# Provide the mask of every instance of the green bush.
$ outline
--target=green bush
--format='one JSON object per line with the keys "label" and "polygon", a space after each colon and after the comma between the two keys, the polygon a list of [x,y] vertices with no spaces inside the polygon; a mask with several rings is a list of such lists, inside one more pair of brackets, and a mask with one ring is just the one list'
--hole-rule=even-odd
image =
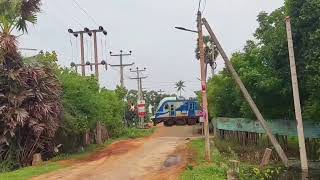
{"label": "green bush", "polygon": [[[230,160],[237,160],[239,159],[233,149],[229,147],[224,149],[228,153],[220,153],[218,149],[214,146],[211,146],[211,151],[212,149],[211,156],[212,162],[207,162],[205,159],[205,151],[204,153],[205,148],[204,139],[196,140],[191,141],[188,145],[189,149],[193,152],[194,156],[194,161],[192,165],[188,165],[186,170],[182,173],[181,178],[183,180],[212,180],[210,179],[218,180],[222,180],[227,178],[227,172],[232,166]],[[255,165],[251,165],[244,162],[240,162],[240,167],[239,178],[242,180],[258,180],[263,179],[267,180],[279,176],[283,172],[284,168],[276,166],[274,167],[268,167],[260,169]]]}
{"label": "green bush", "polygon": [[[72,148],[66,148],[75,150],[83,143],[81,138],[86,131],[95,128],[97,122],[99,121],[108,129],[109,136],[118,137],[124,132],[124,125],[122,120],[124,111],[123,107],[124,101],[113,91],[100,88],[97,80],[93,77],[84,77],[68,69],[63,69],[58,74],[59,80],[61,81],[63,89],[63,95],[64,119],[62,127],[59,129],[58,138],[59,139],[64,142],[64,146]],[[72,139],[75,141],[65,142],[63,141],[64,137],[68,137],[68,139]]]}
{"label": "green bush", "polygon": [[270,167],[262,169],[260,169],[254,166],[245,166],[240,168],[240,172],[239,177],[240,175],[240,180],[262,180],[260,179],[266,180],[270,180],[274,179],[279,176],[281,172],[283,172],[284,169],[281,167]]}
{"label": "green bush", "polygon": [[122,137],[135,138],[137,138],[149,136],[154,133],[154,128],[148,129],[144,129],[130,128],[126,128],[123,132]]}

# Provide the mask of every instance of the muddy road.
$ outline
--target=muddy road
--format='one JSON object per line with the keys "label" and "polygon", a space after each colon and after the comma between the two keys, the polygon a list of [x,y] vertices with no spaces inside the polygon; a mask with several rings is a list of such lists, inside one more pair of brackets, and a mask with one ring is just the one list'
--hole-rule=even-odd
{"label": "muddy road", "polygon": [[76,162],[68,162],[73,164],[70,167],[62,169],[52,173],[46,174],[32,179],[35,180],[88,180],[139,180],[144,179],[148,180],[153,179],[161,179],[165,180],[170,179],[177,179],[187,163],[188,153],[186,150],[186,143],[188,142],[188,138],[194,137],[196,133],[195,127],[191,126],[166,127],[160,126],[157,130],[155,134],[150,137],[141,139],[122,141],[112,144],[107,148],[87,158],[87,159]]}

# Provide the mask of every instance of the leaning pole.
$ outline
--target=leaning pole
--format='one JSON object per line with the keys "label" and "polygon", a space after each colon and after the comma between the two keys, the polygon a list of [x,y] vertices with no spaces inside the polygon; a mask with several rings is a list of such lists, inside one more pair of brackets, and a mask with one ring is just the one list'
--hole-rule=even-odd
{"label": "leaning pole", "polygon": [[304,172],[308,172],[308,164],[306,150],[304,133],[301,109],[298,81],[296,69],[295,57],[294,52],[292,34],[290,17],[286,17],[286,26],[288,43],[289,57],[290,66],[292,82],[293,96],[294,99],[295,115],[297,123],[297,128],[299,144],[300,159],[301,163],[301,168]]}
{"label": "leaning pole", "polygon": [[251,109],[254,113],[256,117],[259,121],[262,127],[263,127],[267,134],[270,141],[271,142],[282,161],[285,166],[287,167],[289,166],[287,157],[280,145],[272,133],[272,132],[267,123],[263,117],[255,103],[238,75],[229,59],[223,49],[213,31],[205,18],[202,18],[202,21],[207,30],[210,35],[211,39],[215,44],[219,51],[224,61],[227,68],[233,77],[236,83],[239,87],[245,99],[248,103]]}

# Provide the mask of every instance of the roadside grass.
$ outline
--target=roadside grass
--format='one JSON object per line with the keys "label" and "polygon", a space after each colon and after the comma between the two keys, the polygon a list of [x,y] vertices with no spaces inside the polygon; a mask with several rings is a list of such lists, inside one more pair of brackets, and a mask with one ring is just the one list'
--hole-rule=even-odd
{"label": "roadside grass", "polygon": [[118,141],[123,140],[140,138],[147,137],[151,135],[155,132],[156,128],[147,129],[143,129],[129,128],[131,129],[126,129],[124,133],[120,137],[107,140],[103,145],[92,144],[84,148],[83,151],[75,153],[67,153],[56,156],[49,161],[45,162],[41,165],[37,166],[33,166],[23,168],[10,172],[0,173],[0,180],[27,180],[34,177],[51,172],[64,168],[68,167],[68,165],[63,165],[58,161],[65,160],[79,160],[84,159],[97,152],[105,148],[111,144]]}
{"label": "roadside grass", "polygon": [[3,173],[0,174],[0,179],[3,180],[27,180],[35,176],[47,173],[63,168],[64,166],[56,162],[48,162],[50,163],[45,163],[39,166],[28,167],[20,169],[15,171]]}
{"label": "roadside grass", "polygon": [[[211,156],[212,162],[205,162],[205,153],[204,151],[205,147],[203,138],[197,140],[193,140],[189,142],[188,147],[193,154],[192,161],[187,167],[185,171],[182,174],[180,180],[222,180],[227,179],[227,171],[230,170],[233,165],[231,160],[235,160],[240,161],[236,152],[229,146],[228,142],[223,142],[217,146],[211,145]],[[247,162],[241,161],[239,167],[239,180],[250,180],[271,179],[280,174],[284,170],[285,169],[279,166],[271,166],[260,169],[257,164],[251,164]],[[227,149],[228,152],[223,152],[219,149],[222,148]],[[236,147],[232,144],[229,144],[234,148]]]}
{"label": "roadside grass", "polygon": [[100,145],[96,144],[92,144],[86,147],[84,147],[83,151],[76,153],[66,153],[58,155],[51,159],[51,161],[70,160],[70,159],[75,160],[79,160],[84,159],[93,154],[105,148],[111,144],[115,142],[123,140],[141,138],[151,136],[155,131],[156,128],[145,129],[129,128],[130,129],[126,129],[123,134],[119,137],[115,138],[112,138],[104,142],[104,144]]}
{"label": "roadside grass", "polygon": [[215,161],[213,162],[206,162],[205,159],[205,151],[204,153],[205,146],[204,141],[203,139],[200,139],[196,140],[192,140],[189,144],[188,142],[188,147],[191,151],[193,155],[193,162],[187,166],[187,169],[183,172],[181,176],[181,180],[215,180],[226,179],[226,174],[228,167],[227,163],[226,158],[223,157],[216,148],[212,148],[211,157]]}

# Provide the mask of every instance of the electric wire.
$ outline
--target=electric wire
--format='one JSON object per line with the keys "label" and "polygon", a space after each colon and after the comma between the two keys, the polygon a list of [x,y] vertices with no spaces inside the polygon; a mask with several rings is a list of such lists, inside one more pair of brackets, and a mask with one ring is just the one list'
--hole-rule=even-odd
{"label": "electric wire", "polygon": [[87,36],[85,36],[85,40],[86,52],[85,58],[88,59],[89,59],[89,49],[88,40]]}
{"label": "electric wire", "polygon": [[207,0],[204,0],[204,3],[202,13],[203,14],[206,8],[207,2]]}
{"label": "electric wire", "polygon": [[80,6],[80,4],[76,1],[78,0],[72,0],[77,7],[81,9],[80,10],[92,20],[92,22],[98,26],[99,26],[97,22],[95,20],[87,11],[88,10],[86,10]]}
{"label": "electric wire", "polygon": [[101,59],[104,60],[103,57],[104,59],[104,47],[102,38],[100,39],[101,41]]}
{"label": "electric wire", "polygon": [[[110,69],[117,72],[120,73],[120,70],[114,67],[110,66],[112,68]],[[132,80],[131,77],[130,77],[124,73],[123,76],[124,74],[124,78],[126,78],[128,80]]]}
{"label": "electric wire", "polygon": [[64,13],[64,18],[67,17],[71,17],[72,20],[80,27],[84,28],[85,26],[82,25],[84,24],[81,24],[79,20],[74,16],[71,15],[71,16],[66,13],[67,12],[63,7],[58,4],[58,1],[52,1],[54,5],[58,10],[59,8],[60,13],[61,11],[63,15]]}
{"label": "electric wire", "polygon": [[79,48],[78,37],[76,37],[76,48],[77,56],[76,57],[78,61],[80,58],[80,54],[77,52],[79,52]]}
{"label": "electric wire", "polygon": [[93,60],[93,47],[92,40],[92,36],[89,36],[90,42],[89,40],[90,44],[89,42],[90,48],[89,52],[90,50],[90,62],[94,61]]}
{"label": "electric wire", "polygon": [[199,0],[198,7],[198,13],[200,10],[201,4],[201,0]]}
{"label": "electric wire", "polygon": [[107,61],[107,53],[108,55],[107,50],[107,38],[105,35],[104,40],[104,48],[106,48],[102,51],[105,51],[105,61]]}
{"label": "electric wire", "polygon": [[71,49],[71,57],[72,63],[74,60],[74,50],[72,41],[71,36],[71,34],[69,34],[69,38]]}

